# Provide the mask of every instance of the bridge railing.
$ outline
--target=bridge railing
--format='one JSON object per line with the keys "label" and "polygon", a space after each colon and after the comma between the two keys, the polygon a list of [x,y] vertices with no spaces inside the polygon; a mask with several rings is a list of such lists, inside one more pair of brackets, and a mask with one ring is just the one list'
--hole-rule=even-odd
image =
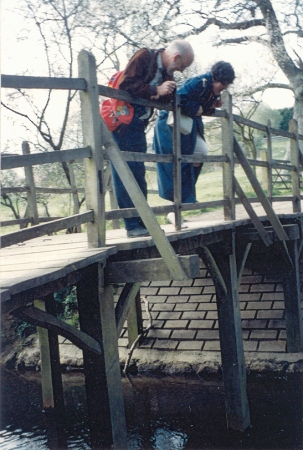
{"label": "bridge railing", "polygon": [[[179,115],[180,111],[178,99],[171,105],[164,105],[157,101],[150,101],[132,97],[126,92],[113,89],[98,84],[93,55],[83,51],[79,54],[79,78],[67,79],[63,78],[31,77],[2,75],[2,87],[11,88],[44,89],[76,89],[80,91],[84,144],[83,148],[38,154],[2,157],[2,169],[31,166],[53,162],[71,161],[84,158],[86,178],[86,203],[88,211],[34,226],[30,229],[22,230],[2,236],[2,245],[6,246],[42,235],[87,223],[89,246],[105,246],[105,221],[140,215],[146,217],[152,215],[165,215],[170,212],[174,212],[176,216],[176,228],[181,229],[181,211],[192,211],[210,207],[223,207],[225,220],[235,220],[235,205],[240,202],[247,204],[259,202],[266,204],[267,214],[271,212],[260,191],[260,185],[251,172],[246,174],[256,193],[256,197],[247,199],[234,175],[235,164],[263,167],[263,185],[268,203],[287,200],[293,202],[293,212],[300,212],[300,181],[303,158],[299,148],[299,141],[303,139],[303,135],[298,134],[296,121],[292,120],[288,132],[272,128],[270,124],[263,125],[236,115],[232,113],[232,99],[228,92],[223,93],[224,109],[215,111],[214,117],[221,118],[222,126],[222,154],[206,156],[192,155],[182,155],[180,147]],[[99,115],[99,95],[121,99],[133,103],[160,109],[173,110],[175,119],[174,134],[174,152],[170,155],[145,154],[129,152],[120,152]],[[162,162],[172,163],[174,167],[175,194],[173,204],[149,207],[136,188],[127,169],[126,161],[141,161],[153,163]],[[192,163],[198,162],[217,163],[222,164],[223,199],[207,202],[199,202],[192,204],[181,204],[181,163]],[[114,165],[131,196],[136,207],[127,209],[115,209],[105,212],[105,203],[104,164],[109,160]],[[260,160],[247,159],[233,136],[233,122],[237,122],[264,132],[267,136],[267,151]],[[285,170],[291,174],[292,188],[292,196],[275,197],[272,190],[272,169]],[[290,164],[275,162],[272,157],[272,135],[285,137],[290,140],[291,156]],[[153,216],[151,234],[159,237],[158,229]]]}

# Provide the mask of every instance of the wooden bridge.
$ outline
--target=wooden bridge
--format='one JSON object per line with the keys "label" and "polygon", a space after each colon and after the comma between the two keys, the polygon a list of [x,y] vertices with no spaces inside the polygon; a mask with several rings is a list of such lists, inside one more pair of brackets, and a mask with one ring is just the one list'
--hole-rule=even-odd
{"label": "wooden bridge", "polygon": [[[238,291],[243,267],[250,267],[281,275],[284,287],[288,352],[303,351],[303,343],[298,260],[303,245],[300,182],[302,163],[299,142],[303,136],[298,134],[296,121],[291,120],[289,133],[274,129],[269,124],[263,125],[233,115],[230,94],[224,93],[224,110],[215,112],[222,122],[222,155],[205,157],[180,155],[179,114],[178,99],[165,109],[173,109],[175,118],[174,135],[174,155],[161,155],[120,152],[99,115],[99,95],[121,98],[134,103],[163,108],[158,102],[132,98],[128,94],[98,85],[94,57],[83,50],[79,56],[79,79],[2,76],[2,87],[38,89],[75,89],[80,91],[84,144],[83,148],[40,154],[28,154],[2,157],[2,170],[84,158],[86,178],[86,212],[40,224],[2,236],[1,265],[1,300],[2,314],[9,313],[37,326],[40,340],[43,402],[45,408],[63,413],[64,406],[58,347],[58,335],[64,336],[83,350],[85,378],[93,448],[106,447],[125,448],[126,429],[117,341],[125,319],[129,317],[129,338],[132,342],[143,328],[139,303],[141,282],[155,280],[182,280],[198,277],[200,257],[211,273],[216,289],[223,376],[224,380],[227,426],[237,430],[245,430],[250,424]],[[223,199],[215,202],[188,204],[181,204],[181,166],[182,162],[218,162],[222,164]],[[134,179],[126,161],[171,162],[174,166],[175,188],[174,204],[150,208]],[[105,211],[104,160],[111,160],[133,201],[135,209]],[[268,148],[265,160],[248,160],[233,135],[233,120],[263,130],[267,134]],[[54,316],[54,293],[69,285],[76,285],[79,313],[80,331]],[[127,239],[125,231],[117,229],[106,231],[105,221],[138,215],[143,217],[151,237]],[[181,211],[197,210],[209,206],[223,207],[225,220],[221,222],[192,222],[187,230],[181,229]],[[272,191],[272,169],[277,168],[290,171],[292,184],[292,196],[275,198]],[[282,164],[273,161],[271,151],[272,134],[285,136],[290,140],[291,162]],[[247,198],[234,174],[235,163],[241,165],[256,194],[255,198]],[[280,215],[275,214],[272,204],[277,201],[288,201],[292,206],[293,213]],[[172,210],[175,214],[177,227],[159,225],[155,215],[165,215]],[[266,195],[251,166],[262,166],[266,175]],[[80,226],[87,223],[87,233],[54,235],[58,231]],[[236,219],[234,206],[240,202],[245,207],[250,219]],[[124,284],[118,303],[114,305],[113,286],[117,283]],[[262,204],[265,214],[260,220],[253,208],[254,203]],[[33,193],[28,185],[29,198]]]}

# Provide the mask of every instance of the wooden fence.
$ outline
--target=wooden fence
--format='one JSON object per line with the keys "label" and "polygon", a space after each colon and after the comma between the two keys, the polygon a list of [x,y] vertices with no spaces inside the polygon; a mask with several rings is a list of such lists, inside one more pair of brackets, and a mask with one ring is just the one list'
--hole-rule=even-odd
{"label": "wooden fence", "polygon": [[[177,96],[172,105],[163,105],[157,101],[150,101],[132,97],[124,91],[115,90],[98,84],[94,56],[82,50],[79,56],[79,78],[61,78],[33,77],[1,75],[2,88],[43,89],[75,89],[80,91],[84,146],[79,148],[39,154],[29,154],[28,144],[23,143],[23,155],[2,157],[2,170],[24,167],[26,172],[26,188],[2,188],[2,194],[27,191],[29,218],[21,219],[17,223],[21,224],[30,222],[33,226],[29,229],[17,231],[2,236],[2,246],[6,246],[42,235],[73,227],[80,227],[82,223],[87,223],[88,240],[89,246],[100,246],[105,244],[105,220],[114,220],[116,225],[121,218],[138,216],[152,217],[152,236],[161,242],[159,232],[154,215],[165,215],[170,212],[174,212],[176,217],[176,229],[181,229],[181,211],[192,211],[210,207],[223,207],[225,220],[235,220],[235,205],[241,201],[251,217],[254,224],[260,228],[251,206],[255,202],[260,202],[279,235],[283,240],[283,231],[276,219],[271,206],[271,202],[288,201],[292,202],[294,212],[301,212],[300,180],[303,161],[298,142],[303,140],[303,135],[298,134],[297,122],[291,119],[288,132],[272,128],[270,122],[264,125],[233,114],[231,96],[227,91],[223,93],[224,109],[215,111],[213,116],[222,119],[222,154],[206,156],[181,154],[179,124],[180,109]],[[170,155],[145,154],[129,152],[120,152],[99,114],[99,95],[121,99],[132,103],[160,109],[173,110],[175,122],[173,129],[174,137],[174,153]],[[44,224],[40,223],[48,219],[38,217],[35,196],[36,192],[47,192],[46,188],[37,188],[33,182],[32,166],[49,163],[74,161],[84,158],[85,166],[86,186],[85,191],[87,212],[81,213],[77,209],[77,203],[74,196],[74,214],[69,217],[52,220]],[[142,194],[128,170],[127,161],[162,162],[172,163],[174,167],[174,202],[168,205],[149,208]],[[181,204],[181,163],[220,163],[222,167],[223,187],[223,196],[221,200],[191,204]],[[104,170],[107,160],[114,165],[134,203],[136,208],[105,210],[106,176]],[[267,137],[267,151],[262,153],[259,160],[247,159],[233,135],[233,122],[248,126],[264,132]],[[292,195],[286,196],[274,196],[272,188],[273,172],[283,170],[290,174]],[[272,136],[279,136],[289,139],[291,154],[290,162],[276,162],[272,156]],[[247,198],[234,174],[235,163],[241,165],[256,194],[254,198]],[[266,194],[251,167],[263,167],[262,185]],[[75,195],[82,190],[73,185],[65,191]],[[1,225],[7,225],[13,223],[6,221]]]}

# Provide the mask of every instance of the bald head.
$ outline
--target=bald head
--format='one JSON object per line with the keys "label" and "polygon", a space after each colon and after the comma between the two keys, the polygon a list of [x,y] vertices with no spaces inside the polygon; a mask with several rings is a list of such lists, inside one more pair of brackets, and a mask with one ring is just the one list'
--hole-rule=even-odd
{"label": "bald head", "polygon": [[162,54],[162,63],[164,67],[168,73],[173,73],[174,71],[178,71],[183,72],[186,68],[190,66],[194,60],[194,53],[191,45],[187,41],[183,40],[174,40],[167,46],[165,50]]}

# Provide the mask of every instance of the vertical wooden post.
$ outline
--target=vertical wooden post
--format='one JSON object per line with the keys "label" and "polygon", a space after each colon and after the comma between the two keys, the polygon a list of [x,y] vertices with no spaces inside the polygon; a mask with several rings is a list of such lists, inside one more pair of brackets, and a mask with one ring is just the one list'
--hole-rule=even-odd
{"label": "vertical wooden post", "polygon": [[303,349],[303,334],[302,315],[301,306],[300,283],[299,265],[298,240],[289,240],[287,243],[288,251],[293,263],[293,268],[283,278],[284,297],[285,305],[286,332],[287,336],[287,352],[301,352]]}
{"label": "vertical wooden post", "polygon": [[173,166],[174,188],[174,192],[175,226],[176,230],[181,230],[181,215],[182,193],[181,160],[181,145],[180,122],[180,105],[179,107],[180,97],[176,93],[173,105],[174,122],[173,131],[173,149],[174,159]]}
{"label": "vertical wooden post", "polygon": [[223,194],[224,198],[227,202],[227,204],[224,208],[224,216],[225,220],[235,220],[235,201],[233,185],[234,165],[233,136],[233,127],[232,104],[232,97],[229,92],[225,91],[222,94],[223,106],[227,114],[227,118],[222,118],[222,154],[227,156],[229,159],[228,161],[223,163]]}
{"label": "vertical wooden post", "polygon": [[[73,162],[71,160],[68,165],[69,169],[71,186],[72,191],[73,207],[73,214],[78,214],[80,210],[78,192],[77,194],[77,189],[75,177]],[[75,227],[77,233],[81,233],[81,225],[77,225],[79,226]]]}
{"label": "vertical wooden post", "polygon": [[[105,182],[105,190],[110,193],[109,194],[110,204],[111,209],[118,209],[118,205],[115,193],[112,178],[111,169],[111,165],[109,162],[106,167],[104,176]],[[118,219],[113,219],[112,221],[113,229],[120,229],[120,220]]]}
{"label": "vertical wooden post", "polygon": [[272,189],[273,188],[272,181],[272,138],[271,127],[271,123],[270,118],[267,122],[267,174],[267,196],[270,203],[272,202],[272,198],[273,194]]}
{"label": "vertical wooden post", "polygon": [[[36,190],[32,166],[24,167],[26,185],[29,189],[29,192],[27,194],[28,211],[30,218],[31,216],[32,225],[35,225],[39,223],[37,204],[36,195]],[[30,147],[28,141],[22,141],[22,151],[23,155],[30,155]]]}
{"label": "vertical wooden post", "polygon": [[299,156],[300,148],[299,150],[298,127],[297,120],[291,119],[289,123],[289,132],[294,133],[295,137],[294,139],[290,139],[290,159],[291,165],[295,166],[295,171],[291,171],[292,192],[293,198],[293,212],[301,212],[300,185],[300,171]]}
{"label": "vertical wooden post", "polygon": [[102,353],[100,357],[88,351],[83,351],[88,411],[90,423],[92,443],[92,449],[109,448],[113,443],[115,449],[126,449],[126,430],[124,406],[118,350],[118,346],[112,286],[104,286],[104,269],[100,262],[83,269],[83,276],[77,287],[77,292],[79,312],[79,318],[81,330],[87,333],[99,342]]}
{"label": "vertical wooden post", "polygon": [[84,78],[87,83],[87,90],[80,92],[83,139],[85,146],[90,146],[92,150],[92,157],[85,160],[86,196],[86,201],[87,209],[92,209],[94,212],[94,222],[87,224],[88,243],[89,247],[99,247],[105,244],[105,213],[104,198],[105,194],[103,178],[103,156],[101,132],[101,120],[99,112],[98,87],[96,71],[96,65],[94,56],[83,49],[79,54],[78,59],[78,68],[79,78]]}
{"label": "vertical wooden post", "polygon": [[[41,375],[42,389],[43,407],[47,410],[55,409],[56,414],[62,414],[64,410],[64,404],[63,389],[61,375],[59,349],[58,338],[58,334],[40,327],[37,327],[37,334],[38,332],[41,360]],[[39,300],[34,300],[34,306],[44,311],[54,314],[54,309],[53,311],[54,303],[53,294],[45,297],[43,301]]]}
{"label": "vertical wooden post", "polygon": [[216,289],[216,293],[218,312],[219,330],[224,386],[227,424],[231,429],[244,431],[250,424],[250,415],[247,395],[246,390],[246,375],[244,355],[239,301],[238,294],[238,278],[236,261],[235,240],[235,232],[226,233],[225,245],[219,244],[212,245],[208,247],[212,254],[223,278],[226,286],[227,294],[221,289]]}

